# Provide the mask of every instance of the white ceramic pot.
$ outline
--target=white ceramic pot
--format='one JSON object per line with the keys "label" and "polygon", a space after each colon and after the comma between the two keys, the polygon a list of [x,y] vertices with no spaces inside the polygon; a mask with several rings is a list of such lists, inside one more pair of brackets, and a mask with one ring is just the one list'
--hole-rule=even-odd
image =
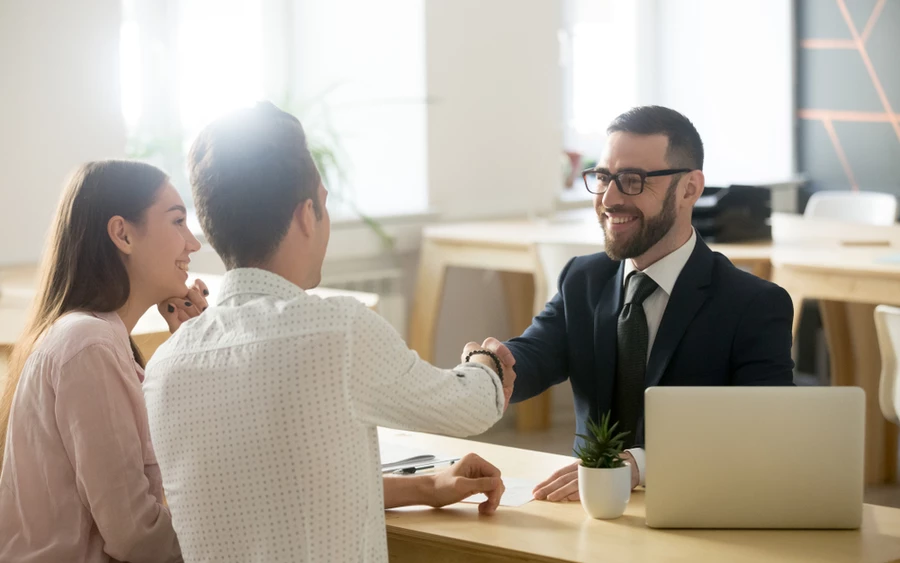
{"label": "white ceramic pot", "polygon": [[631,486],[631,468],[628,464],[620,468],[608,469],[599,469],[578,466],[579,493],[582,506],[589,515],[596,519],[612,519],[620,517],[624,512],[630,498]]}

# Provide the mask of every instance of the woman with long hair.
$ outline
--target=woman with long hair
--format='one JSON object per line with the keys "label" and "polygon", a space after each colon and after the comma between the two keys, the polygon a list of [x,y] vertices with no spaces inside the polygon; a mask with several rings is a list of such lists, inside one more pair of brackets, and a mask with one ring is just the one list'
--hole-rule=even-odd
{"label": "woman with long hair", "polygon": [[201,246],[187,227],[184,203],[163,172],[147,164],[125,160],[86,163],[75,172],[62,196],[45,253],[34,309],[23,335],[11,354],[7,385],[0,401],[0,561],[33,562],[180,561],[181,557],[168,509],[164,502],[161,477],[150,440],[142,387],[144,361],[129,334],[142,315],[156,304],[172,331],[206,308],[206,287],[199,281],[187,288],[189,255]]}

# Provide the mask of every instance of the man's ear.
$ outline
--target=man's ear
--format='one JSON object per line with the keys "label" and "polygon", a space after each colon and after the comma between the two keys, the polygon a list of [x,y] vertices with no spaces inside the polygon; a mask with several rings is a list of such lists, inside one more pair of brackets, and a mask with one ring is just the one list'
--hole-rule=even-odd
{"label": "man's ear", "polygon": [[130,226],[126,220],[120,216],[114,216],[108,222],[107,228],[108,234],[116,247],[124,254],[129,255],[133,252],[133,234]]}
{"label": "man's ear", "polygon": [[312,199],[307,199],[298,204],[294,211],[294,219],[298,224],[302,233],[307,237],[313,236],[317,219],[315,211],[314,204]]}
{"label": "man's ear", "polygon": [[685,187],[684,197],[688,200],[692,206],[694,205],[702,194],[705,186],[705,178],[703,172],[699,170],[695,170],[687,174],[687,180]]}

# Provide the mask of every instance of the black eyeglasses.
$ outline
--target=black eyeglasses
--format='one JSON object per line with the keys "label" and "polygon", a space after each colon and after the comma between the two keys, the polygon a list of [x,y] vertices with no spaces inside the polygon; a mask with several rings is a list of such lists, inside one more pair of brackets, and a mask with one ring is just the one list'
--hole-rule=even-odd
{"label": "black eyeglasses", "polygon": [[669,169],[652,171],[630,170],[613,174],[604,170],[588,169],[583,171],[582,175],[586,188],[590,193],[600,195],[605,194],[609,188],[610,184],[614,181],[620,192],[626,195],[639,195],[644,189],[646,179],[650,177],[657,177],[692,172],[692,169],[681,168],[683,169]]}

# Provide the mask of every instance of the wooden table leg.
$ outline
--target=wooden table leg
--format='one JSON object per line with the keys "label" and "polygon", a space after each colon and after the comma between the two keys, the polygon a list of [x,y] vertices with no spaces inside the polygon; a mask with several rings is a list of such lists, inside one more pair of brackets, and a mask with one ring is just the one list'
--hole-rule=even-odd
{"label": "wooden table leg", "polygon": [[874,323],[874,305],[821,301],[820,307],[828,345],[833,385],[853,385],[861,387],[866,392],[866,411],[865,480],[868,485],[891,483],[896,480],[897,464],[898,428],[884,419],[879,406],[878,394],[881,365]]}
{"label": "wooden table leg", "polygon": [[434,362],[435,333],[442,300],[447,268],[446,262],[443,258],[440,247],[428,239],[423,239],[421,248],[419,264],[408,338],[410,348],[416,351],[421,358],[429,362]]}
{"label": "wooden table leg", "polygon": [[793,341],[796,341],[797,334],[800,322],[803,303],[803,295],[797,292],[787,290],[791,299],[793,307],[792,336]]}
{"label": "wooden table leg", "polygon": [[11,347],[4,346],[0,345],[0,394],[1,396],[5,388],[7,375],[9,353],[11,352]]}
{"label": "wooden table leg", "polygon": [[854,364],[854,356],[851,344],[847,314],[846,303],[833,301],[822,300],[818,303],[828,349],[830,368],[831,386],[842,386],[857,385],[853,376]]}
{"label": "wooden table leg", "polygon": [[762,279],[766,280],[770,280],[772,275],[772,266],[770,260],[763,260],[759,261],[756,261],[751,269],[751,273]]}
{"label": "wooden table leg", "polygon": [[[535,297],[535,281],[533,275],[519,273],[501,272],[501,276],[507,308],[510,329],[515,335],[519,335],[526,330],[532,321]],[[551,412],[552,394],[550,389],[539,395],[516,405],[516,427],[519,432],[532,432],[545,430],[549,428],[551,423]]]}

